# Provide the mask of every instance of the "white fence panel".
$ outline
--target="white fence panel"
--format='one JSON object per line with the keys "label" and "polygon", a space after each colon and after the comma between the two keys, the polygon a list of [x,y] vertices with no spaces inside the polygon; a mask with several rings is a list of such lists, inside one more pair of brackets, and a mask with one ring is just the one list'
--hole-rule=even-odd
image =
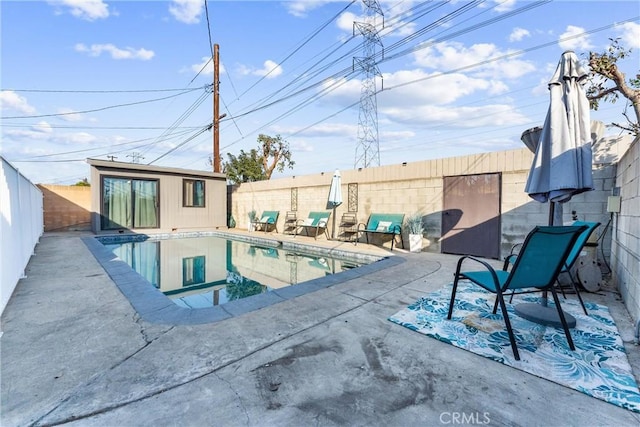
{"label": "white fence panel", "polygon": [[38,241],[44,230],[43,219],[43,196],[41,191],[15,168],[0,156],[0,298],[0,313],[3,312],[20,278],[24,276],[24,271]]}

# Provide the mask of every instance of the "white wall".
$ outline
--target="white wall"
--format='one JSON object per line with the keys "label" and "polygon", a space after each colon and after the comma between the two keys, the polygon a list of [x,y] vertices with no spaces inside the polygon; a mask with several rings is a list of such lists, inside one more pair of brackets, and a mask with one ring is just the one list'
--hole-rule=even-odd
{"label": "white wall", "polygon": [[631,146],[624,155],[618,164],[615,185],[619,190],[621,201],[620,213],[613,213],[613,230],[611,254],[611,262],[612,274],[628,310],[635,322],[640,321],[640,138],[636,138]]}
{"label": "white wall", "polygon": [[0,156],[0,281],[0,313],[3,312],[20,278],[24,276],[24,271],[38,241],[43,232],[43,199],[42,192],[13,166]]}

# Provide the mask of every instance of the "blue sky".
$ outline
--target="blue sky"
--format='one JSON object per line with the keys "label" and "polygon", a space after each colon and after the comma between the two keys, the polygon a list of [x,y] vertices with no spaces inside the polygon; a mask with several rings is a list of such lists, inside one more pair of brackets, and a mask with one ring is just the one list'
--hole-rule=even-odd
{"label": "blue sky", "polygon": [[[212,83],[211,42],[220,48],[220,114],[227,114],[220,122],[221,157],[257,147],[257,134],[280,135],[290,144],[295,168],[277,176],[308,174],[355,167],[360,95],[364,76],[353,57],[364,57],[362,36],[353,37],[353,22],[364,22],[362,1],[208,1],[208,24],[203,1],[106,1],[102,0],[0,1],[1,43],[0,91],[2,136],[0,153],[34,183],[72,184],[90,175],[85,159],[113,156],[122,161],[211,171],[212,133],[206,129],[213,117],[212,96],[206,87]],[[375,20],[384,56],[377,64],[381,77],[376,79],[380,164],[384,165],[523,147],[520,136],[528,128],[542,125],[548,105],[547,83],[563,51],[571,49],[586,61],[589,51],[604,52],[611,38],[618,38],[633,54],[619,64],[628,77],[640,70],[640,7],[638,1],[458,1],[424,2],[393,0],[379,2],[384,18]],[[591,118],[607,123],[624,121],[625,101],[604,105]]]}

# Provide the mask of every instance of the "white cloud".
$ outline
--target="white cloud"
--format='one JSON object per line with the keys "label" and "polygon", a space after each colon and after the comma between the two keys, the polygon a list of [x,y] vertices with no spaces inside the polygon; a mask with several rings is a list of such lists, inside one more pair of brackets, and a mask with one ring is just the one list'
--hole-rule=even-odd
{"label": "white cloud", "polygon": [[354,14],[350,12],[343,12],[338,18],[336,22],[336,26],[340,29],[347,32],[351,33],[353,32],[354,22],[358,20],[358,17]]}
{"label": "white cloud", "polygon": [[291,151],[294,152],[314,152],[314,145],[305,140],[296,139],[296,140],[291,141],[290,146]]}
{"label": "white cloud", "polygon": [[53,130],[51,126],[48,122],[44,121],[42,121],[34,125],[30,128],[34,131],[48,134],[52,134]]}
{"label": "white cloud", "polygon": [[18,129],[9,129],[4,132],[5,135],[13,139],[22,143],[28,143],[32,141],[44,141],[49,142],[55,140],[55,134],[53,129],[48,122],[42,121],[24,130]]}
{"label": "white cloud", "polygon": [[331,0],[296,0],[294,1],[290,1],[284,2],[285,7],[290,14],[297,17],[306,17],[308,12],[324,5],[333,1]]}
{"label": "white cloud", "polygon": [[271,60],[266,60],[263,64],[263,69],[253,69],[240,64],[238,71],[241,75],[252,75],[264,77],[268,79],[275,78],[283,73],[282,67],[275,62]]}
{"label": "white cloud", "polygon": [[468,67],[464,72],[468,72],[478,76],[484,76],[494,78],[503,78],[514,79],[535,71],[535,66],[530,62],[519,60],[516,56],[498,60],[491,60],[495,58],[499,58],[514,52],[510,50],[500,51],[496,45],[486,43],[476,44],[466,48],[461,42],[444,42],[435,44],[419,50],[415,54],[415,61],[419,66],[443,71],[458,70]]}
{"label": "white cloud", "polygon": [[426,105],[409,108],[398,107],[386,109],[382,108],[382,113],[401,123],[416,125],[436,125],[445,128],[449,125],[456,128],[470,128],[488,126],[511,126],[530,122],[529,118],[516,111],[512,105],[500,104],[471,107],[459,107]]}
{"label": "white cloud", "polygon": [[[339,29],[345,31],[350,35],[353,34],[357,37],[362,37],[356,28],[354,33],[354,22],[362,23],[367,22],[375,25],[378,31],[382,31],[384,23],[382,17],[376,16],[375,21],[371,21],[371,18],[367,19],[364,15],[357,15],[351,12],[344,12],[338,17],[336,25]],[[415,29],[415,24],[409,24],[402,28],[402,22],[398,20],[395,20],[392,25],[399,29],[392,34],[398,36],[408,35],[412,33],[411,30]]]}
{"label": "white cloud", "polygon": [[95,136],[86,132],[60,133],[55,133],[47,122],[41,122],[25,130],[8,130],[4,132],[4,134],[11,137],[16,141],[22,143],[29,143],[36,140],[40,142],[44,142],[50,144],[59,144],[63,145],[74,144],[87,144],[95,142],[99,139]]}
{"label": "white cloud", "polygon": [[[197,63],[190,66],[188,72],[199,73],[205,75],[213,75],[214,68],[213,63],[210,57],[202,57],[200,63]],[[224,65],[221,62],[219,65],[219,73],[223,73],[226,72]]]}
{"label": "white cloud", "polygon": [[491,95],[496,95],[507,92],[509,88],[504,82],[500,81],[491,80],[487,83],[489,83],[489,88],[488,86],[487,92]]}
{"label": "white cloud", "polygon": [[476,92],[490,88],[488,80],[474,78],[458,73],[447,74],[427,73],[422,70],[405,70],[384,76],[385,88],[395,88],[388,92],[383,92],[380,96],[393,105],[422,105],[426,104],[437,105],[447,105]]}
{"label": "white cloud", "polygon": [[84,132],[78,132],[74,133],[71,133],[63,135],[62,138],[66,139],[66,141],[75,144],[88,144],[96,141],[98,139],[94,135]]}
{"label": "white cloud", "polygon": [[83,118],[82,114],[77,113],[72,109],[62,107],[64,108],[59,108],[57,111],[58,114],[63,114],[59,116],[59,118],[65,121],[74,122],[81,121]]}
{"label": "white cloud", "polygon": [[621,45],[627,49],[640,49],[640,24],[633,22],[627,22],[616,27],[616,30],[619,32],[621,40]]}
{"label": "white cloud", "polygon": [[[537,96],[549,96],[549,88],[548,86],[549,78],[544,78],[540,79],[537,85],[531,91],[532,95]],[[553,72],[552,70],[549,74],[549,77],[551,77]]]}
{"label": "white cloud", "polygon": [[109,7],[106,3],[101,0],[53,0],[48,3],[55,6],[61,5],[70,9],[70,13],[75,17],[89,21],[94,21],[98,19],[105,19],[110,16]]}
{"label": "white cloud", "polygon": [[319,101],[322,102],[327,102],[338,105],[347,105],[352,104],[360,99],[360,94],[362,85],[361,81],[356,79],[348,80],[342,78],[338,79],[327,79],[322,82],[322,91],[327,94]]}
{"label": "white cloud", "polygon": [[94,44],[89,47],[81,43],[75,44],[75,50],[79,52],[86,53],[94,57],[100,56],[104,52],[109,53],[113,59],[119,60],[124,59],[128,59],[149,60],[153,58],[155,54],[153,51],[142,48],[138,49],[127,47],[123,49],[117,47],[112,44]]}
{"label": "white cloud", "polygon": [[26,98],[19,95],[13,91],[4,90],[0,92],[0,110],[12,110],[17,111],[21,113],[28,114],[32,114],[36,112],[35,108],[29,104]]}
{"label": "white cloud", "polygon": [[531,35],[529,31],[525,29],[516,27],[513,30],[509,36],[509,41],[512,42],[520,41],[526,37],[530,37]]}
{"label": "white cloud", "polygon": [[497,12],[507,12],[512,10],[515,5],[517,1],[518,0],[494,0],[497,4],[494,10]]}
{"label": "white cloud", "polygon": [[2,132],[4,137],[9,137],[17,141],[28,140],[32,141],[35,140],[45,140],[49,138],[48,134],[40,131],[31,127],[30,129],[26,130],[12,129],[8,129]]}
{"label": "white cloud", "polygon": [[[591,43],[589,36],[585,34],[580,36],[579,34],[585,33],[585,29],[577,26],[569,25],[564,32],[559,37],[560,40],[559,45],[563,50],[586,51],[590,50],[594,47]],[[562,40],[566,38],[570,38],[566,40]]]}
{"label": "white cloud", "polygon": [[204,6],[204,0],[173,0],[171,6],[169,7],[169,11],[177,21],[188,24],[192,24],[199,23],[201,14],[202,14]]}

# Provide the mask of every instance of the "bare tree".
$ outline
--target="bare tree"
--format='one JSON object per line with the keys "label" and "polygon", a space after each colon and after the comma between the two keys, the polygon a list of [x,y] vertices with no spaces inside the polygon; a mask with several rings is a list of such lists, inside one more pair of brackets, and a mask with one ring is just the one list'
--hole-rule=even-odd
{"label": "bare tree", "polygon": [[631,103],[635,114],[635,120],[629,116],[626,106],[623,114],[628,123],[612,123],[611,126],[624,130],[635,136],[640,135],[640,73],[627,81],[625,74],[620,71],[617,65],[618,60],[624,59],[631,53],[631,49],[626,49],[620,45],[619,39],[611,39],[611,44],[605,53],[590,52],[589,59],[589,65],[591,69],[590,84],[587,89],[587,95],[592,110],[598,110],[600,101],[615,103],[621,95]]}

